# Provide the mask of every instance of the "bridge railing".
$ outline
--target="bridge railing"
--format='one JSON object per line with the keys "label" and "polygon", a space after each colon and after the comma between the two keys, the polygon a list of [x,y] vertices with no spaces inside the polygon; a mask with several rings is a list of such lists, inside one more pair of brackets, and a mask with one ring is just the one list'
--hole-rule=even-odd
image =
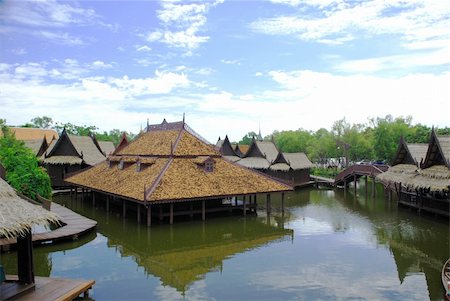
{"label": "bridge railing", "polygon": [[375,176],[383,172],[388,170],[389,167],[386,165],[378,165],[376,166],[372,165],[368,165],[359,164],[351,166],[340,173],[335,177],[335,183],[338,183],[342,181],[346,178],[351,175],[362,176]]}

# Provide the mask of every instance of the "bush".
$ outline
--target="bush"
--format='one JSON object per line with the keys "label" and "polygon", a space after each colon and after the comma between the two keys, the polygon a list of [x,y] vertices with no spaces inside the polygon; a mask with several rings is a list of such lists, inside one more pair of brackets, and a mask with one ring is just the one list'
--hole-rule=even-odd
{"label": "bush", "polygon": [[335,168],[323,168],[315,167],[311,169],[311,174],[316,176],[320,176],[330,178],[335,178],[337,174],[341,172],[342,170],[343,169]]}
{"label": "bush", "polygon": [[51,182],[46,170],[38,165],[38,160],[31,150],[26,147],[23,142],[15,139],[14,135],[10,133],[7,129],[3,129],[4,136],[0,138],[0,161],[6,171],[6,181],[15,189],[30,198],[36,200],[38,194],[45,198],[50,198],[52,190],[51,187]]}

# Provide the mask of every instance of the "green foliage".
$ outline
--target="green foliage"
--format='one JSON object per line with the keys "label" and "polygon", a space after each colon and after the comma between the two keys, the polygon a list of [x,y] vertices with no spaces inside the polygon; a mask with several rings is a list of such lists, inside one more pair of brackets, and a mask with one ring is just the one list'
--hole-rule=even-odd
{"label": "green foliage", "polygon": [[335,178],[337,174],[339,174],[342,170],[343,169],[333,168],[323,168],[315,167],[311,169],[311,174],[313,175],[330,178]]}
{"label": "green foliage", "polygon": [[50,198],[52,193],[50,179],[44,168],[38,166],[38,160],[31,150],[26,147],[22,141],[16,140],[14,136],[6,129],[4,132],[4,136],[0,138],[0,161],[6,171],[6,179],[9,184],[17,190],[27,196],[35,200],[38,194],[46,198]]}
{"label": "green foliage", "polygon": [[92,126],[87,126],[85,125],[81,126],[75,125],[71,123],[58,123],[58,121],[54,127],[60,134],[64,128],[68,134],[76,135],[81,136],[87,136],[94,133],[98,129],[96,126],[90,125]]}
{"label": "green foliage", "polygon": [[30,120],[32,121],[33,127],[45,129],[48,129],[52,127],[53,125],[53,119],[47,116],[43,116],[41,117],[36,117]]}
{"label": "green foliage", "polygon": [[[114,145],[116,145],[117,146],[124,132],[118,129],[112,129],[114,130],[108,132],[104,131],[103,133],[98,133],[96,134],[96,138],[100,141],[112,141]],[[133,139],[135,135],[132,133],[125,132],[126,135],[129,140]]]}
{"label": "green foliage", "polygon": [[255,137],[256,140],[257,134],[255,132],[251,131],[252,132],[248,132],[238,143],[239,144],[246,145],[250,145]]}

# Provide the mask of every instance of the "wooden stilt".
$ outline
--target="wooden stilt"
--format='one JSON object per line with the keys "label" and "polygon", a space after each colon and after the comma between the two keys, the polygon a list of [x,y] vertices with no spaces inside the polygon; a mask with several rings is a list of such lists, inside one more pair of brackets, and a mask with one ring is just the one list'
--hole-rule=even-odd
{"label": "wooden stilt", "polygon": [[109,212],[109,205],[110,197],[108,194],[106,197],[106,211]]}
{"label": "wooden stilt", "polygon": [[152,219],[151,214],[152,214],[151,211],[151,204],[148,204],[147,211],[147,226],[150,227],[151,227],[151,217]]}
{"label": "wooden stilt", "polygon": [[163,213],[162,204],[160,204],[159,207],[159,220],[162,221],[163,219]]}
{"label": "wooden stilt", "polygon": [[257,210],[257,196],[255,193],[254,198],[254,211],[256,214]]}
{"label": "wooden stilt", "polygon": [[189,215],[192,220],[193,217],[193,204],[194,203],[190,202],[189,207],[190,212]]}
{"label": "wooden stilt", "polygon": [[367,197],[368,190],[368,186],[367,188],[368,184],[368,176],[365,176],[365,194]]}
{"label": "wooden stilt", "polygon": [[246,210],[247,212],[246,207],[246,196],[243,196],[243,215],[246,216]]}
{"label": "wooden stilt", "polygon": [[375,177],[372,177],[372,197],[375,197],[376,195],[376,186]]}
{"label": "wooden stilt", "polygon": [[94,208],[95,206],[95,194],[96,193],[92,192],[92,204]]}
{"label": "wooden stilt", "polygon": [[121,200],[123,201],[123,218],[126,218],[126,203],[125,199]]}
{"label": "wooden stilt", "polygon": [[70,188],[70,198],[72,201],[73,196],[72,192],[73,186],[70,186],[69,190]]}
{"label": "wooden stilt", "polygon": [[82,189],[82,198],[81,198],[84,203],[84,193],[85,191],[83,187]]}
{"label": "wooden stilt", "polygon": [[354,193],[355,197],[357,193],[357,177],[358,176],[354,175]]}
{"label": "wooden stilt", "polygon": [[77,187],[74,188],[75,196],[75,200],[77,200],[78,195],[78,191]]}
{"label": "wooden stilt", "polygon": [[170,224],[173,224],[173,203],[170,203]]}
{"label": "wooden stilt", "polygon": [[202,221],[205,221],[205,214],[206,216],[205,210],[206,212],[205,207],[205,200],[202,200]]}
{"label": "wooden stilt", "polygon": [[284,201],[285,195],[283,192],[281,195],[281,211],[283,216],[284,214],[285,209],[284,206]]}
{"label": "wooden stilt", "polygon": [[141,209],[141,204],[137,204],[137,223],[140,224],[141,220],[141,211],[140,213]]}
{"label": "wooden stilt", "polygon": [[270,215],[271,211],[271,198],[270,194],[267,194],[266,205],[267,214]]}
{"label": "wooden stilt", "polygon": [[29,284],[34,283],[34,275],[32,238],[31,229],[28,229],[24,235],[17,237],[17,249],[18,271],[18,282],[25,284]]}

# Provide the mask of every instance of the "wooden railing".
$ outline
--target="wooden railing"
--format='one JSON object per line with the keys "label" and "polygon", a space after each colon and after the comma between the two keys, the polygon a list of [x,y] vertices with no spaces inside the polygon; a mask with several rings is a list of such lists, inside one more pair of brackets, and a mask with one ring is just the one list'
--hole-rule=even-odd
{"label": "wooden railing", "polygon": [[366,165],[358,164],[350,167],[346,169],[337,175],[336,174],[335,181],[335,185],[337,185],[343,182],[348,179],[351,181],[353,181],[354,176],[358,177],[363,176],[367,176],[374,177],[383,172],[387,171],[389,167],[386,165]]}

